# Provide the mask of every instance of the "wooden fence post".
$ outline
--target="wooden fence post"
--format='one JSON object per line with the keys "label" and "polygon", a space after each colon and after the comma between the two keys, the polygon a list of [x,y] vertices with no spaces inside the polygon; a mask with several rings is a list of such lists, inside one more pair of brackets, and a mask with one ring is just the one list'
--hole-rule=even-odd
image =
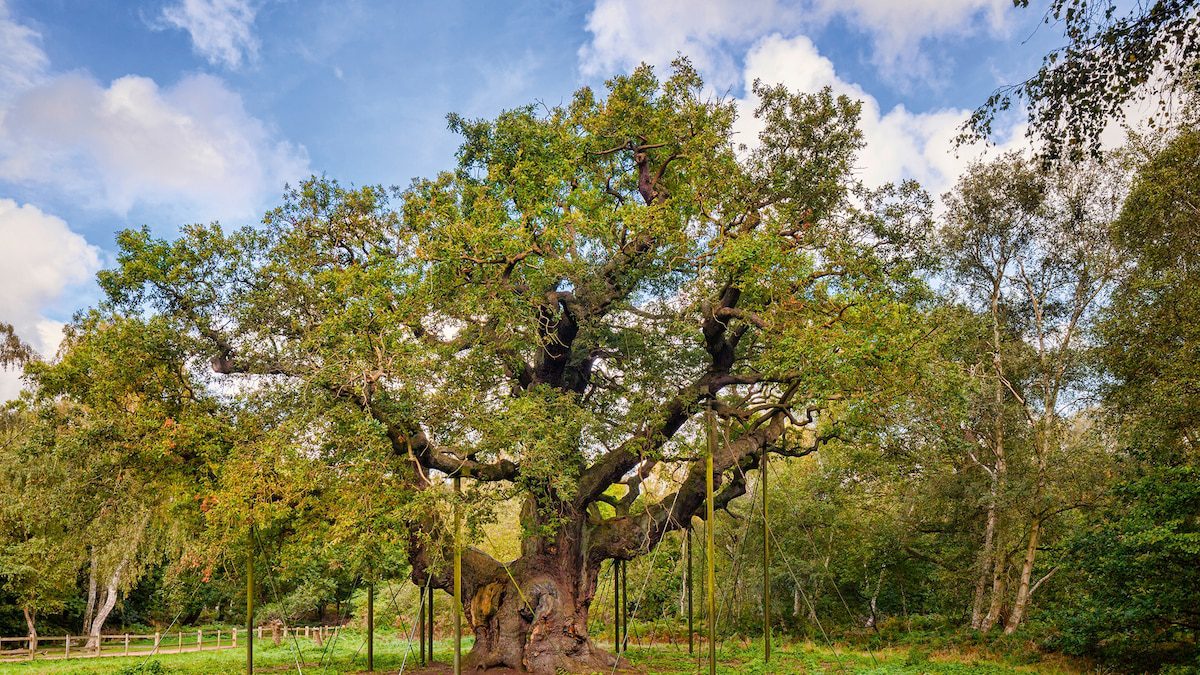
{"label": "wooden fence post", "polygon": [[65,658],[68,659],[70,658],[70,635],[67,635],[65,641]]}
{"label": "wooden fence post", "polygon": [[161,634],[157,631],[154,635],[153,650],[156,651],[159,647]]}
{"label": "wooden fence post", "polygon": [[222,632],[219,628],[217,632],[216,643],[216,649],[220,649],[221,642]]}
{"label": "wooden fence post", "polygon": [[231,646],[235,649],[237,646],[238,629],[235,625],[232,629],[231,638]]}
{"label": "wooden fence post", "polygon": [[127,632],[124,636],[124,655],[128,657],[129,651],[129,642],[130,638]]}
{"label": "wooden fence post", "polygon": [[203,633],[203,629],[197,629],[197,644],[198,650],[202,650],[203,646],[203,639],[202,635]]}

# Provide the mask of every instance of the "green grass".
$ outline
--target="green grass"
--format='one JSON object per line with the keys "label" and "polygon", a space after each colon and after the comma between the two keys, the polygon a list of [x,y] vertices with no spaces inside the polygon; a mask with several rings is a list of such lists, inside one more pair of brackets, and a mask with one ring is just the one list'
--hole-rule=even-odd
{"label": "green grass", "polygon": [[[892,673],[994,674],[1028,672],[1061,673],[1077,672],[1066,664],[1053,662],[1025,665],[1005,663],[995,657],[969,654],[951,650],[931,653],[921,649],[892,648],[871,653],[847,647],[834,650],[805,642],[776,647],[769,667],[763,663],[760,649],[728,646],[718,652],[718,672],[751,675],[771,673]],[[36,673],[103,673],[204,675],[245,672],[245,650],[241,648],[220,651],[177,654],[164,653],[154,657],[118,657],[0,664],[0,674],[29,675]],[[360,673],[367,667],[363,632],[346,630],[331,647],[324,649],[301,637],[294,643],[302,649],[304,670],[308,673]],[[668,646],[639,648],[631,646],[627,657],[641,672],[684,675],[698,672],[696,657],[688,658],[686,647]],[[276,648],[268,638],[255,643],[256,672],[294,673],[297,654],[291,640]],[[376,637],[375,658],[377,671],[395,672],[400,668],[406,642],[392,634],[380,632]],[[435,644],[437,661],[448,662],[452,657],[452,642],[442,639]],[[408,657],[406,669],[415,667],[415,656]]]}

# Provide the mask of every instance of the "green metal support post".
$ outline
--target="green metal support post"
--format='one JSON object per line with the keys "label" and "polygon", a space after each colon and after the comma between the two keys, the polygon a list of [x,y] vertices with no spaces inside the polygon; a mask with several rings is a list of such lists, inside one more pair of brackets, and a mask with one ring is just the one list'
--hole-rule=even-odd
{"label": "green metal support post", "polygon": [[431,584],[427,584],[426,599],[428,604],[427,617],[428,643],[427,658],[430,663],[434,662],[434,633],[435,623],[434,600],[435,593]]}
{"label": "green metal support post", "polygon": [[716,624],[714,530],[714,457],[717,443],[714,411],[710,403],[707,413],[708,423],[708,450],[706,454],[706,524],[705,528],[706,540],[706,610],[708,615],[709,633],[708,653],[709,657],[709,675],[716,675]]}
{"label": "green metal support post", "polygon": [[254,637],[253,624],[254,600],[254,538],[253,525],[251,525],[248,551],[247,556],[246,617],[246,667],[248,675],[252,675],[254,670],[253,655],[253,641]]}
{"label": "green metal support post", "polygon": [[613,595],[614,624],[613,629],[613,639],[614,653],[619,657],[621,650],[621,641],[620,637],[621,633],[620,618],[620,560],[613,558],[612,569],[614,578]]}
{"label": "green metal support post", "polygon": [[374,672],[374,651],[373,653],[374,639],[374,583],[368,584],[367,608],[367,656],[368,672]]}
{"label": "green metal support post", "polygon": [[770,600],[771,596],[769,539],[767,494],[768,488],[768,449],[764,446],[762,453],[761,473],[763,533],[763,624],[764,646],[764,663],[769,663],[771,655],[771,627]]}
{"label": "green metal support post", "polygon": [[419,610],[418,614],[419,648],[419,665],[424,666],[426,662],[426,630],[425,626],[426,620],[425,598],[426,588],[423,586],[419,586]]}
{"label": "green metal support post", "polygon": [[692,529],[690,521],[686,533],[686,547],[687,555],[686,578],[687,620],[689,638],[688,643],[689,655],[694,654],[694,620],[693,597],[693,566],[692,543]]}
{"label": "green metal support post", "polygon": [[628,598],[628,560],[622,560],[622,630],[623,639],[622,650],[623,653],[627,651],[630,633],[629,624],[629,618],[630,604]]}
{"label": "green metal support post", "polygon": [[462,610],[461,579],[462,575],[461,538],[461,505],[458,500],[461,493],[461,477],[454,476],[454,488],[456,496],[454,518],[454,562],[453,572],[454,610],[454,635],[455,641],[453,667],[454,675],[461,675]]}

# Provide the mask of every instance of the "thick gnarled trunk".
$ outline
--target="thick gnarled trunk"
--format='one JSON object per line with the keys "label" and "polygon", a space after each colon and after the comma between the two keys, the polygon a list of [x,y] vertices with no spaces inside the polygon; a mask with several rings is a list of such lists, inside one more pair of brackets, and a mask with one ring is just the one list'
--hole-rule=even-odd
{"label": "thick gnarled trunk", "polygon": [[[590,605],[595,596],[601,560],[591,558],[587,553],[587,524],[582,514],[559,525],[552,536],[525,538],[522,544],[522,557],[503,566],[475,549],[466,549],[463,554],[462,577],[464,632],[474,634],[474,645],[464,659],[464,668],[468,670],[504,667],[535,673],[592,672],[611,670],[615,658],[589,639],[587,627]],[[435,586],[452,593],[452,578],[444,567],[427,570],[419,557],[414,569],[414,581],[422,583],[421,576],[432,572]],[[542,531],[533,506],[529,503],[521,515],[529,531]]]}
{"label": "thick gnarled trunk", "polygon": [[519,561],[512,578],[500,579],[479,587],[467,602],[467,614],[476,640],[465,664],[469,669],[503,666],[540,673],[576,672],[612,668],[614,658],[592,642],[587,634],[587,618],[596,585],[596,574],[592,572],[573,573],[563,569],[553,557]]}
{"label": "thick gnarled trunk", "polygon": [[[551,537],[528,536],[522,542],[522,558],[508,566],[501,577],[479,586],[470,599],[468,610],[476,641],[466,663],[476,667],[506,666],[541,673],[588,671],[611,668],[613,657],[593,644],[588,635],[588,613],[597,589],[599,562],[590,559],[587,549],[587,524],[582,513],[561,524]],[[539,507],[530,499],[525,504],[521,517],[527,531],[536,532],[546,525],[539,516]]]}

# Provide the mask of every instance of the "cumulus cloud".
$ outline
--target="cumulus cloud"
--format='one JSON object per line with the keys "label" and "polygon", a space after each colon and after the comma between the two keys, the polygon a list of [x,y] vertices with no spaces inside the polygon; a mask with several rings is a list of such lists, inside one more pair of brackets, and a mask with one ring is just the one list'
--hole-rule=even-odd
{"label": "cumulus cloud", "polygon": [[[763,38],[753,45],[745,57],[744,81],[749,82],[759,79],[770,84],[781,83],[794,90],[813,92],[827,86],[838,93],[862,101],[861,127],[867,144],[859,159],[859,175],[866,184],[874,186],[910,178],[918,181],[935,197],[949,188],[970,162],[986,154],[992,154],[1020,146],[1023,141],[1019,128],[1002,147],[989,149],[982,146],[955,149],[953,142],[959,127],[970,111],[952,108],[918,113],[898,105],[884,112],[877,100],[859,86],[839,78],[833,63],[821,54],[808,37],[785,38],[777,34]],[[752,144],[761,128],[761,122],[752,116],[757,101],[749,96],[738,100],[739,118],[735,128],[740,142]]]}
{"label": "cumulus cloud", "polygon": [[[58,300],[70,289],[90,280],[100,266],[100,251],[69,228],[66,222],[31,205],[0,198],[0,289],[0,321],[12,324],[20,336],[44,356],[53,356],[62,337],[63,323],[43,316],[44,308]],[[0,402],[13,397],[19,389],[17,374],[7,371],[0,373]]]}
{"label": "cumulus cloud", "polygon": [[160,18],[164,25],[187,31],[191,38],[194,50],[213,65],[223,65],[232,69],[239,68],[244,61],[251,61],[257,57],[260,42],[252,30],[257,10],[248,0],[182,0],[176,4],[165,7]]}
{"label": "cumulus cloud", "polygon": [[276,139],[264,123],[247,113],[240,97],[215,76],[192,75],[165,89],[146,77],[126,76],[105,86],[85,74],[72,73],[58,77],[23,91],[0,115],[0,179],[53,185],[74,193],[91,206],[124,213],[136,204],[168,205],[179,211],[204,214],[205,218],[246,216],[257,212],[265,195],[276,193],[285,181],[307,174],[307,157],[303,148]]}
{"label": "cumulus cloud", "polygon": [[952,35],[959,39],[982,32],[996,35],[1005,33],[1008,25],[1006,20],[1013,7],[1012,0],[906,0],[900,3],[893,0],[812,0],[810,6],[815,16],[824,21],[842,18],[847,26],[859,29],[872,37],[872,61],[889,74],[903,80],[937,77],[930,62],[921,52],[922,42],[932,38]]}
{"label": "cumulus cloud", "polygon": [[[82,206],[124,215],[133,207],[149,207],[182,219],[202,220],[255,216],[284,183],[309,173],[305,148],[281,140],[269,126],[246,111],[242,98],[217,77],[196,74],[164,87],[149,78],[131,75],[104,84],[84,72],[55,73],[41,45],[41,34],[13,18],[0,0],[0,181],[53,188]],[[43,355],[53,355],[61,338],[62,324],[49,316],[55,304],[86,288],[100,264],[100,252],[61,220],[38,207],[0,197],[0,321],[8,322]],[[174,16],[192,32],[198,49],[235,65],[258,47],[249,30],[254,11],[238,2],[185,2],[178,4]],[[0,401],[12,396],[19,386],[15,373],[0,371]],[[221,25],[228,29],[226,37],[219,37]]]}
{"label": "cumulus cloud", "polygon": [[733,52],[780,23],[793,23],[792,10],[779,0],[713,0],[699,3],[688,0],[664,0],[648,3],[631,0],[598,0],[587,18],[586,28],[593,38],[579,49],[582,72],[590,76],[607,75],[645,62],[657,66],[665,66],[680,53],[687,55],[707,76],[711,84],[721,87],[734,85],[738,74]]}
{"label": "cumulus cloud", "polygon": [[996,34],[1005,30],[1005,9],[1011,10],[1011,0],[913,0],[902,2],[883,0],[709,0],[701,3],[678,0],[645,3],[634,0],[597,0],[585,24],[592,37],[579,51],[582,72],[589,76],[605,75],[644,62],[663,67],[680,52],[691,57],[717,88],[736,85],[736,56],[765,33],[776,31],[792,34],[819,29],[835,19],[842,19],[851,30],[858,30],[871,37],[873,62],[899,80],[933,76],[932,69],[919,48],[926,39],[953,35],[960,38],[982,29]]}
{"label": "cumulus cloud", "polygon": [[48,59],[40,45],[41,37],[36,31],[13,20],[4,1],[0,0],[0,101],[13,92],[27,88],[42,78],[48,66]]}

